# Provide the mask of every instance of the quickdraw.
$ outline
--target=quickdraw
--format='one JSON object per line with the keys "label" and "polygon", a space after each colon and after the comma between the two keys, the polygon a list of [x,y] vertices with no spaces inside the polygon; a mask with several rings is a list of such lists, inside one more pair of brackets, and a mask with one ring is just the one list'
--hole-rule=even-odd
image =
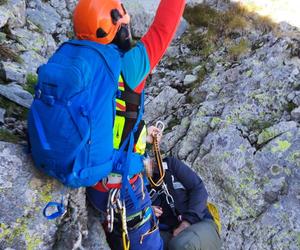
{"label": "quickdraw", "polygon": [[[159,179],[156,181],[153,180],[151,176],[148,178],[152,186],[157,187],[161,186],[164,181],[165,173],[165,171],[163,167],[162,157],[161,156],[159,144],[157,138],[158,135],[154,135],[153,138],[153,150],[159,171]],[[155,128],[156,126],[159,130],[160,128],[160,133],[162,136],[162,133],[165,127],[163,122],[159,121],[157,121]]]}
{"label": "quickdraw", "polygon": [[115,212],[121,215],[122,229],[122,235],[123,249],[125,250],[129,250],[130,246],[130,243],[128,233],[126,218],[126,210],[125,201],[121,201],[120,198],[120,189],[110,189],[109,194],[107,206],[107,229],[109,233],[113,233],[114,223],[114,214]]}
{"label": "quickdraw", "polygon": [[117,208],[116,203],[116,199],[117,193],[119,196],[119,190],[117,189],[112,189],[109,191],[109,195],[107,205],[107,228],[110,233],[113,231],[114,219],[114,212]]}

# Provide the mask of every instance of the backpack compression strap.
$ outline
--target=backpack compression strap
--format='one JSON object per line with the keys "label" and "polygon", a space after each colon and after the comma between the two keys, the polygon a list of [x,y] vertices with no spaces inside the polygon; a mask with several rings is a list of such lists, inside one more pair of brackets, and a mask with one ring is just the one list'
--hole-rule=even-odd
{"label": "backpack compression strap", "polygon": [[118,158],[114,161],[117,165],[120,158],[120,157],[124,152],[127,145],[128,145],[127,152],[127,156],[123,170],[122,178],[121,199],[124,199],[126,190],[128,190],[130,196],[134,204],[135,208],[138,208],[138,202],[136,197],[130,184],[128,179],[129,171],[129,170],[131,163],[133,153],[134,145],[134,135],[138,129],[139,124],[142,119],[143,114],[144,110],[144,90],[141,95],[141,102],[140,107],[139,114],[133,129],[132,130],[123,143],[121,147],[118,151]]}

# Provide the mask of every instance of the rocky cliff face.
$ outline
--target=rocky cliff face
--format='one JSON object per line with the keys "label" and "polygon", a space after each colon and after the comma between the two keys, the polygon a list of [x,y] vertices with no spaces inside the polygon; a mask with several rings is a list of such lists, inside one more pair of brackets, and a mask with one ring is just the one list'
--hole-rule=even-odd
{"label": "rocky cliff face", "polygon": [[[188,30],[185,20],[181,24],[180,39],[173,42],[166,55],[150,77],[146,91],[146,120],[151,124],[161,119],[166,125],[162,147],[165,154],[172,154],[187,162],[199,173],[205,182],[211,199],[218,205],[222,219],[223,249],[300,249],[300,183],[300,30],[286,23],[274,23],[268,19],[260,17],[237,5],[232,6],[226,1],[205,1],[206,3],[186,10],[185,17],[189,25]],[[63,218],[55,222],[44,221],[40,211],[48,200],[60,200],[62,188],[59,184],[37,173],[23,150],[24,146],[1,142],[0,147],[0,249],[12,248],[17,249],[107,249],[96,213],[87,207],[83,190],[66,191],[65,203],[69,211]],[[38,65],[46,61],[59,43],[73,36],[70,15],[77,1],[0,0],[0,140],[24,144],[26,128],[25,124],[26,110],[32,100],[32,87],[36,81],[35,71]],[[145,32],[159,1],[129,1],[123,1],[129,12],[133,13],[133,36],[138,37]],[[189,1],[196,4],[204,1]]]}

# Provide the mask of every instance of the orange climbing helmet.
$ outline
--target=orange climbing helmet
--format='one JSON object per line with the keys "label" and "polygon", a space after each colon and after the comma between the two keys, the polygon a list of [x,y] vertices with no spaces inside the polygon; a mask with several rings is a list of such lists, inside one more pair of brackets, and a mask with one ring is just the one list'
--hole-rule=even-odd
{"label": "orange climbing helmet", "polygon": [[122,25],[129,24],[130,18],[123,5],[119,0],[79,0],[79,1],[74,11],[73,21],[74,23],[74,30],[76,35],[78,39],[87,40],[98,42],[102,44],[107,44],[111,42]]}

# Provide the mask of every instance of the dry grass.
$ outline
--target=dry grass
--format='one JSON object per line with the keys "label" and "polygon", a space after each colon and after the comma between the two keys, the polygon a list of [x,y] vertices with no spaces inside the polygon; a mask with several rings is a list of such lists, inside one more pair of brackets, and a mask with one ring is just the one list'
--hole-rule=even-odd
{"label": "dry grass", "polygon": [[[184,39],[184,41],[194,53],[206,57],[208,56],[217,48],[224,45],[224,41],[228,41],[229,48],[228,50],[231,58],[237,58],[242,54],[247,52],[250,46],[249,42],[245,40],[241,40],[238,44],[233,44],[234,39],[241,36],[253,29],[263,33],[269,32],[275,28],[275,24],[267,17],[261,17],[254,13],[249,11],[248,9],[240,4],[231,4],[229,8],[226,12],[219,12],[204,3],[193,7],[188,7],[185,9],[184,16],[191,25],[191,29]],[[199,27],[205,32],[199,31]]]}
{"label": "dry grass", "polygon": [[250,44],[248,40],[243,39],[241,40],[240,40],[238,44],[234,45],[233,46],[229,48],[229,55],[230,55],[232,59],[237,60],[240,56],[244,54],[250,49]]}
{"label": "dry grass", "polygon": [[23,62],[20,56],[13,51],[9,48],[7,46],[3,45],[0,44],[0,58],[5,60],[11,60],[16,62],[21,63]]}
{"label": "dry grass", "polygon": [[9,1],[7,0],[0,0],[0,5],[3,5],[7,3]]}
{"label": "dry grass", "polygon": [[237,30],[241,31],[250,28],[257,29],[263,31],[268,31],[272,30],[275,26],[275,24],[269,17],[259,16],[254,12],[250,12],[247,8],[240,4],[232,4],[226,12],[219,12],[213,9],[209,6],[205,4],[201,4],[193,7],[187,7],[184,13],[184,17],[186,18],[189,23],[196,27],[203,27],[207,28],[212,31],[221,35],[228,34]]}

